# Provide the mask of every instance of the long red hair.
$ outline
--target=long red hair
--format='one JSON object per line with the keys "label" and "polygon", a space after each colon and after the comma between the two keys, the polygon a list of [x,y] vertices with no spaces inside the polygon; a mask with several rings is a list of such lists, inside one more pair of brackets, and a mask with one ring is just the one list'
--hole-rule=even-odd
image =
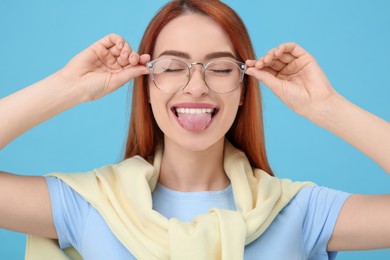
{"label": "long red hair", "polygon": [[[170,2],[161,9],[152,20],[148,26],[145,32],[139,47],[139,53],[153,53],[154,47],[157,37],[165,25],[175,18],[186,13],[196,13],[208,16],[218,23],[226,32],[231,41],[236,52],[237,58],[242,61],[249,59],[255,59],[255,55],[249,35],[243,22],[239,16],[230,7],[218,0],[175,0]],[[252,77],[244,76],[244,102],[239,109],[234,122],[226,135],[227,139],[236,147],[240,149],[245,153],[253,167],[261,169],[273,175],[266,154],[262,110],[260,90],[258,81]],[[132,106],[130,123],[125,154],[125,159],[137,155],[141,156],[152,163],[154,152],[158,144],[163,142],[163,134],[157,125],[152,112],[148,99],[148,76],[141,76],[135,79],[132,98]]]}

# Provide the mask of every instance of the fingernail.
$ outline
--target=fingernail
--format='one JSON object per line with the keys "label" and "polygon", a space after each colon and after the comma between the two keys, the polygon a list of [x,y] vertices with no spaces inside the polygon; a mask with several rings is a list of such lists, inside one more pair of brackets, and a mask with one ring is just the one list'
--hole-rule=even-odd
{"label": "fingernail", "polygon": [[130,61],[131,63],[135,63],[136,61],[136,60],[135,56],[131,56]]}
{"label": "fingernail", "polygon": [[250,75],[252,75],[251,70],[252,72],[252,70],[248,68],[245,72],[245,74]]}
{"label": "fingernail", "polygon": [[252,60],[246,60],[246,62],[245,62],[247,66],[252,66],[253,63],[254,65],[254,61]]}

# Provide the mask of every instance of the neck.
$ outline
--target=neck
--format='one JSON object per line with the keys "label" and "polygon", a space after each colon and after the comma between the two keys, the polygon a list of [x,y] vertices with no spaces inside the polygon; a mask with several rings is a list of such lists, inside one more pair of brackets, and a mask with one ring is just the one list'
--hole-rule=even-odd
{"label": "neck", "polygon": [[192,151],[184,148],[165,140],[164,152],[163,154],[159,178],[159,183],[173,190],[189,192],[192,191],[212,191],[225,189],[229,184],[230,182],[224,171],[223,165],[224,139],[222,139],[204,151]]}

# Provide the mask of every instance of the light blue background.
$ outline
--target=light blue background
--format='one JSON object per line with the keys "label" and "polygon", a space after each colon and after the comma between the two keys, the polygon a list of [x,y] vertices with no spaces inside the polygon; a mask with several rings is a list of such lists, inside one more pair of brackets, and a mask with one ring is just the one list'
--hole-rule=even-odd
{"label": "light blue background", "polygon": [[[385,119],[390,121],[390,61],[390,2],[385,0],[314,1],[310,0],[254,1],[226,1],[242,16],[248,27],[258,56],[262,56],[267,50],[283,42],[296,41],[315,56],[337,90],[353,102]],[[135,49],[149,20],[165,1],[160,0],[138,1],[58,1],[27,1],[1,0],[0,5],[0,98],[8,95],[49,75],[64,66],[71,57],[108,33],[114,32],[123,35]],[[128,89],[124,88],[98,101],[84,104],[63,113],[28,132],[0,151],[0,170],[29,175],[46,173],[54,171],[84,171],[120,160],[128,121]],[[311,180],[321,185],[354,193],[390,193],[390,179],[381,168],[350,145],[295,114],[263,87],[264,93],[265,121],[268,153],[273,169],[278,176],[299,180]],[[0,259],[24,259],[25,235],[0,230]],[[340,253],[338,259],[390,259],[390,249],[377,251]]]}

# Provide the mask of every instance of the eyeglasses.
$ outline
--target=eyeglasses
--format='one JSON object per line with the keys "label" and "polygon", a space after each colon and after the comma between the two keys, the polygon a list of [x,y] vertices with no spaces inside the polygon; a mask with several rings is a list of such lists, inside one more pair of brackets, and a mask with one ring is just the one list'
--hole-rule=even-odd
{"label": "eyeglasses", "polygon": [[156,87],[161,91],[167,93],[174,93],[180,90],[184,90],[193,75],[192,68],[196,65],[202,66],[202,73],[203,79],[207,87],[211,90],[218,93],[226,93],[234,91],[239,85],[242,82],[246,68],[246,64],[245,63],[233,60],[214,60],[207,63],[191,62],[193,63],[177,58],[165,58],[148,62],[146,66],[150,71],[150,77]]}

